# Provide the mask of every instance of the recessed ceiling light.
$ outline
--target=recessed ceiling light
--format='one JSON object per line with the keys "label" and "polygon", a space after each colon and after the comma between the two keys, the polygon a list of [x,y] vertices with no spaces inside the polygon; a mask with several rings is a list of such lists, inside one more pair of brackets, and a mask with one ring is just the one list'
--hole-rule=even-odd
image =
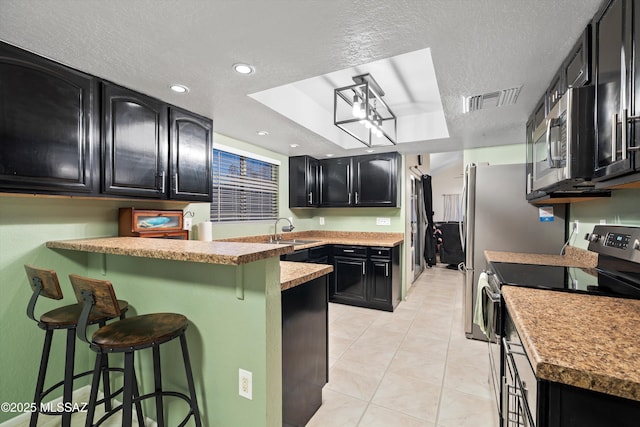
{"label": "recessed ceiling light", "polygon": [[189,92],[189,88],[183,85],[177,84],[172,84],[170,87],[171,90],[177,93],[185,93]]}
{"label": "recessed ceiling light", "polygon": [[251,74],[255,72],[255,68],[250,65],[242,63],[238,63],[233,65],[233,68],[237,73],[245,75]]}
{"label": "recessed ceiling light", "polygon": [[333,154],[326,154],[326,157],[332,157],[335,155]]}
{"label": "recessed ceiling light", "polygon": [[301,145],[297,144],[293,143],[295,144],[290,144],[291,149],[292,148],[296,148],[300,146]]}
{"label": "recessed ceiling light", "polygon": [[260,136],[265,136],[270,134],[268,133],[270,132],[263,130],[255,132]]}
{"label": "recessed ceiling light", "polygon": [[373,149],[368,149],[364,151],[368,152],[366,153],[372,153],[376,151]]}

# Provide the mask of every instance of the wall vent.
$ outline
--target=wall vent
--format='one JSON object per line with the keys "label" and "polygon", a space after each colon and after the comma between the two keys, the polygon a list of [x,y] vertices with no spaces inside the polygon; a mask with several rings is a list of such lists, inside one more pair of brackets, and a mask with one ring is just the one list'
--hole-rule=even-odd
{"label": "wall vent", "polygon": [[519,87],[506,89],[474,96],[463,97],[463,107],[464,113],[472,112],[477,110],[486,109],[515,104],[516,102],[522,86]]}

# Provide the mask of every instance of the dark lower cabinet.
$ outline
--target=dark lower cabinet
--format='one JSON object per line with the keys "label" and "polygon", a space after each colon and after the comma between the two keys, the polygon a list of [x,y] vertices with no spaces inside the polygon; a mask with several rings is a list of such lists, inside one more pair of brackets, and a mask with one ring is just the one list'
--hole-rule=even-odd
{"label": "dark lower cabinet", "polygon": [[391,248],[385,247],[368,247],[335,245],[333,262],[334,266],[333,283],[330,289],[330,301],[340,303],[389,311],[393,311],[400,300],[399,246]]}
{"label": "dark lower cabinet", "polygon": [[98,154],[93,145],[95,130],[92,116],[98,109],[95,103],[98,96],[96,92],[97,82],[92,76],[82,73],[6,44],[0,42],[0,190],[27,192],[32,190],[41,192],[78,193],[88,194],[95,190],[93,168],[97,166],[92,163]]}
{"label": "dark lower cabinet", "polygon": [[282,292],[282,323],[283,427],[304,427],[322,403],[322,389],[328,380],[328,276],[323,276]]}

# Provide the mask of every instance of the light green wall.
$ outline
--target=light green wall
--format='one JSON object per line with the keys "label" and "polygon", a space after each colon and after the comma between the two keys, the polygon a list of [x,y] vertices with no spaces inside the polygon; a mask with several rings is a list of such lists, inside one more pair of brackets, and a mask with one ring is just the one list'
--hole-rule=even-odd
{"label": "light green wall", "polygon": [[471,163],[488,163],[493,165],[500,164],[526,163],[526,143],[501,146],[487,147],[464,150],[464,165]]}
{"label": "light green wall", "polygon": [[574,203],[570,204],[570,221],[579,220],[579,228],[578,232],[571,240],[571,245],[586,249],[588,243],[584,238],[585,234],[592,231],[594,225],[598,224],[603,220],[607,224],[640,226],[640,189],[623,189],[619,190],[613,190],[610,198],[605,198],[597,200]]}

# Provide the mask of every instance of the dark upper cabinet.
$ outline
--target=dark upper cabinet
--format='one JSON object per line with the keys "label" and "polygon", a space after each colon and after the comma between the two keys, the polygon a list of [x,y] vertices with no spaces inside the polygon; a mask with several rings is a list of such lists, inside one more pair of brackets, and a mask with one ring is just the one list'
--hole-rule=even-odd
{"label": "dark upper cabinet", "polygon": [[171,177],[170,198],[175,199],[210,202],[212,198],[212,120],[178,108],[170,107],[170,169]]}
{"label": "dark upper cabinet", "polygon": [[320,205],[328,207],[398,207],[398,185],[399,153],[386,153],[340,158],[324,159],[320,161]]}
{"label": "dark upper cabinet", "polygon": [[637,115],[635,97],[631,90],[637,77],[634,51],[636,34],[632,33],[635,15],[639,12],[632,1],[624,0],[612,0],[605,4],[593,20],[596,99],[596,124],[597,122],[594,180],[603,180],[634,171],[633,151],[635,147],[634,136],[636,132],[637,121],[632,117]]}
{"label": "dark upper cabinet", "polygon": [[168,185],[168,133],[166,128],[168,121],[167,105],[158,100],[143,95],[125,88],[106,83],[103,86],[103,121],[102,125],[103,159],[103,193],[110,194],[132,196],[139,196],[147,198],[165,198]]}
{"label": "dark upper cabinet", "polygon": [[354,171],[353,180],[354,204],[357,206],[385,206],[394,207],[398,206],[398,184],[397,177],[399,157],[397,153],[384,153],[380,154],[360,156],[353,158],[353,167]]}
{"label": "dark upper cabinet", "polygon": [[309,156],[295,156],[289,158],[289,183],[290,187],[289,198],[289,208],[314,207],[320,205],[319,180],[319,161]]}
{"label": "dark upper cabinet", "polygon": [[348,157],[344,158],[339,158],[321,159],[320,164],[320,204],[324,206],[335,207],[344,207],[352,205],[352,200],[351,185],[352,180],[351,169],[351,158]]}
{"label": "dark upper cabinet", "polygon": [[90,76],[6,44],[0,43],[0,190],[21,191],[88,193],[94,191],[92,168],[94,151],[92,146],[94,138],[92,116],[95,110],[96,90],[96,80]]}
{"label": "dark upper cabinet", "polygon": [[566,88],[586,86],[591,82],[592,78],[591,44],[592,36],[592,25],[587,25],[582,35],[578,40],[563,64],[565,82]]}

